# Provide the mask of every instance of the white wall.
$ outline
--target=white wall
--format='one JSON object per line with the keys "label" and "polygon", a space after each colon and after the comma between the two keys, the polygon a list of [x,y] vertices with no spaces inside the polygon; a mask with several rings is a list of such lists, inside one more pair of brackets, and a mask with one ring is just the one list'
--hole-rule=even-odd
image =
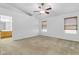
{"label": "white wall", "polygon": [[[73,13],[64,14],[59,16],[51,17],[46,19],[44,19],[48,21],[48,26],[47,30],[49,31],[45,32],[47,33],[41,32],[41,35],[43,35],[47,36],[60,38],[70,40],[79,41],[79,12],[71,12]],[[73,17],[74,16],[78,16],[78,27],[77,34],[68,34],[64,32],[64,18],[69,17]]]}
{"label": "white wall", "polygon": [[39,30],[38,25],[38,19],[35,18],[24,14],[22,13],[15,12],[5,9],[1,9],[0,7],[0,15],[12,16],[13,20],[12,18],[12,25],[13,29],[12,27],[13,33],[13,38],[12,36],[13,40],[15,40],[21,39],[25,38],[38,35]]}

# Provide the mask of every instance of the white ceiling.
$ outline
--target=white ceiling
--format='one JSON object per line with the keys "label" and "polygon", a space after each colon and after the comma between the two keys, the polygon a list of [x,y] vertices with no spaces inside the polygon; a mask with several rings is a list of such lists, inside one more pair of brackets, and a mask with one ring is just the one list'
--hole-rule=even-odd
{"label": "white ceiling", "polygon": [[9,4],[5,3],[7,4],[3,3],[0,3],[0,7],[3,8],[7,8],[5,9],[12,10],[18,12],[25,12],[27,14],[33,14],[31,15],[39,19],[44,19],[45,18],[54,16],[59,15],[66,13],[72,12],[79,11],[79,7],[78,9],[79,6],[79,3],[48,3],[52,8],[52,10],[51,10],[49,15],[43,14],[39,15],[39,13],[32,12],[35,11],[40,10],[38,8],[39,4],[37,3],[7,3]]}

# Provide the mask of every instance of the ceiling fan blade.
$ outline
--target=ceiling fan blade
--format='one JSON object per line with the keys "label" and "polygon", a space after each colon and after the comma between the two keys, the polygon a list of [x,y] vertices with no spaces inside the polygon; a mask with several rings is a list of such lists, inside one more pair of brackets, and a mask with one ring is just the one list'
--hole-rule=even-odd
{"label": "ceiling fan blade", "polygon": [[44,12],[47,14],[49,14],[49,12]]}
{"label": "ceiling fan blade", "polygon": [[45,3],[41,3],[42,7],[44,4]]}
{"label": "ceiling fan blade", "polygon": [[40,12],[38,11],[33,11],[36,12]]}
{"label": "ceiling fan blade", "polygon": [[45,10],[51,10],[53,8],[48,8]]}
{"label": "ceiling fan blade", "polygon": [[41,9],[41,6],[37,7]]}

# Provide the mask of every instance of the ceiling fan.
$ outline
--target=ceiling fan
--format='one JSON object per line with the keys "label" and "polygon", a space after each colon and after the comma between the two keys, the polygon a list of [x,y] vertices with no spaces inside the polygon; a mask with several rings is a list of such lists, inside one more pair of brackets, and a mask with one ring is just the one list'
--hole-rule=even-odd
{"label": "ceiling fan", "polygon": [[46,9],[45,3],[41,3],[39,7],[38,5],[39,10],[37,11],[33,11],[35,12],[39,12],[41,14],[49,14],[51,12],[49,11],[53,9],[51,7],[47,7]]}

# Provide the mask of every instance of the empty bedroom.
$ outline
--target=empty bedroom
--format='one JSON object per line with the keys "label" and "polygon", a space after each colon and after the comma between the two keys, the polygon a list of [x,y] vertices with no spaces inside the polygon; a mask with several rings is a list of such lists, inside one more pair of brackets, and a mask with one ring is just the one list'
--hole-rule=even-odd
{"label": "empty bedroom", "polygon": [[79,8],[79,3],[0,3],[0,55],[79,55],[79,10],[78,6]]}

